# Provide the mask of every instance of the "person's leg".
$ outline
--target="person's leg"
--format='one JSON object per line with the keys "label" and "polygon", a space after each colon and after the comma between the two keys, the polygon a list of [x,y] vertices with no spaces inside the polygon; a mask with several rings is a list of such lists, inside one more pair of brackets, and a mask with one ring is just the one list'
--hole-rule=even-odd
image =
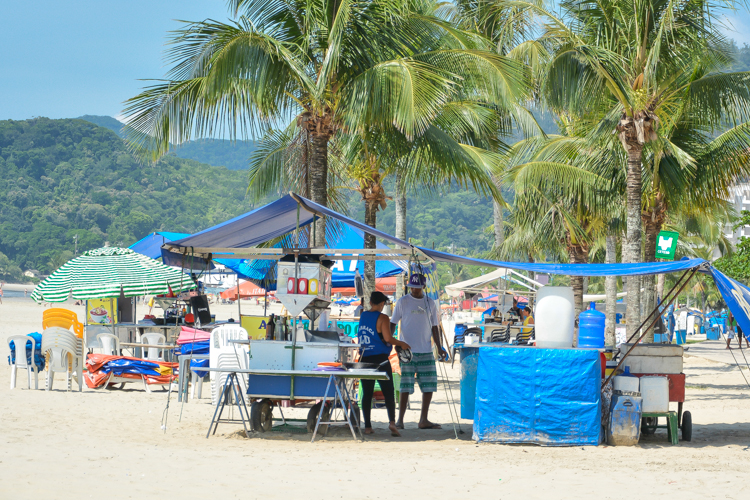
{"label": "person's leg", "polygon": [[401,362],[401,378],[399,390],[400,391],[399,412],[398,419],[395,426],[400,429],[404,429],[404,417],[408,405],[409,395],[414,392],[414,388],[416,369],[413,360],[407,363]]}
{"label": "person's leg", "polygon": [[389,380],[383,380],[379,381],[379,384],[384,397],[384,401],[386,406],[389,423],[389,428],[393,436],[401,436],[396,426],[395,415],[395,411],[394,386],[392,378],[392,373],[390,364],[388,364],[385,371],[389,376]]}
{"label": "person's leg", "polygon": [[375,381],[373,380],[361,380],[360,383],[362,384],[363,394],[362,401],[361,401],[365,433],[369,434],[373,432],[371,426],[371,417],[372,397],[373,397]]}
{"label": "person's leg", "polygon": [[423,394],[422,401],[422,407],[418,427],[421,429],[440,429],[441,425],[430,422],[428,418],[429,407],[433,396],[433,393],[437,391],[437,371],[435,359],[432,353],[416,354],[417,381]]}

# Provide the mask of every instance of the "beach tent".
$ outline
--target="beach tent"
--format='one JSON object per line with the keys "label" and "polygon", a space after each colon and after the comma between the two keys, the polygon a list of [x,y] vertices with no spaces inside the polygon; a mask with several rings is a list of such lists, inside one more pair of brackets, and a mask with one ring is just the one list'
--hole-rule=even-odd
{"label": "beach tent", "polygon": [[446,293],[451,297],[459,297],[466,293],[477,293],[483,291],[489,287],[494,287],[500,279],[508,281],[509,288],[513,288],[513,285],[518,285],[528,290],[533,291],[542,286],[542,284],[510,269],[505,268],[501,268],[478,277],[445,286]]}
{"label": "beach tent", "polygon": [[75,299],[86,300],[118,297],[122,291],[126,297],[186,291],[195,288],[195,284],[187,275],[176,269],[162,264],[155,260],[128,249],[113,247],[106,247],[85,252],[80,256],[69,261],[58,269],[38,285],[31,294],[31,298],[37,302],[64,302],[70,296]]}
{"label": "beach tent", "polygon": [[184,233],[160,231],[161,232],[155,232],[148,235],[128,247],[134,251],[153,259],[157,259],[161,257],[161,248],[164,243],[184,238],[191,235],[188,233]]}
{"label": "beach tent", "polygon": [[[250,281],[241,281],[239,287],[239,294],[241,298],[258,297],[264,297],[267,291]],[[237,286],[226,290],[220,293],[221,298],[231,300],[237,300]]]}
{"label": "beach tent", "polygon": [[[327,217],[329,226],[336,222],[344,223],[396,246],[396,249],[380,250],[373,255],[379,256],[409,256],[420,259],[421,263],[444,262],[511,270],[574,276],[627,276],[650,275],[679,272],[700,272],[710,274],[714,279],[721,294],[744,331],[750,331],[750,289],[713,268],[706,260],[700,258],[646,263],[596,264],[559,264],[498,261],[466,257],[414,245],[343,215],[294,193],[290,193],[278,200],[212,228],[183,239],[165,243],[161,250],[165,263],[173,259],[177,265],[187,256],[204,259],[223,258],[278,258],[288,252],[280,248],[259,248],[260,245],[312,223],[316,218]],[[315,249],[310,251],[322,255],[334,255],[335,251],[328,249]]]}
{"label": "beach tent", "polygon": [[[395,277],[376,278],[376,291],[379,291],[387,295],[392,295],[395,293],[397,284],[397,278]],[[339,293],[346,296],[355,294],[355,289],[352,285],[351,287],[341,287],[333,288],[332,293]]]}

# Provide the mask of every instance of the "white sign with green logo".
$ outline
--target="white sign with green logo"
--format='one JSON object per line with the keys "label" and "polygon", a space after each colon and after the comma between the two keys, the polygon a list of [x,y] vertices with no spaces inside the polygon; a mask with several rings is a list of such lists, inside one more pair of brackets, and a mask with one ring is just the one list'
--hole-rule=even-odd
{"label": "white sign with green logo", "polygon": [[667,231],[660,231],[657,240],[655,257],[658,258],[673,260],[674,258],[676,248],[679,235],[677,232]]}

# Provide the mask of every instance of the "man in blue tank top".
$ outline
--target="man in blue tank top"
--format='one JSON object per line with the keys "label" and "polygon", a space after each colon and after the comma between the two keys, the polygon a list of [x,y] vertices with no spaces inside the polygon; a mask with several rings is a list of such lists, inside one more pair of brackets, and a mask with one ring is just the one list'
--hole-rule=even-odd
{"label": "man in blue tank top", "polygon": [[[390,379],[379,381],[379,385],[384,397],[389,420],[389,426],[392,436],[400,436],[395,421],[395,409],[394,388],[392,378],[392,372],[389,357],[393,345],[409,350],[409,345],[392,337],[390,329],[390,320],[382,311],[388,300],[384,294],[376,291],[371,294],[370,301],[370,309],[361,313],[357,334],[359,344],[362,346],[360,362],[382,365],[379,369],[387,373]],[[363,392],[362,406],[365,434],[373,434],[370,417],[375,380],[361,380]]]}

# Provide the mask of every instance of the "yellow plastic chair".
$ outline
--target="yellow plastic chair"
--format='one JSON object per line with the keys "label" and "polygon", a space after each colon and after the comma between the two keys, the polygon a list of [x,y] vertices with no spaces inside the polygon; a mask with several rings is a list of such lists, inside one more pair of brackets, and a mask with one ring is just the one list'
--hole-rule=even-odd
{"label": "yellow plastic chair", "polygon": [[45,330],[51,327],[58,327],[72,330],[78,338],[83,339],[84,325],[78,321],[76,313],[67,309],[57,308],[51,308],[53,309],[48,309],[43,312],[43,329]]}

